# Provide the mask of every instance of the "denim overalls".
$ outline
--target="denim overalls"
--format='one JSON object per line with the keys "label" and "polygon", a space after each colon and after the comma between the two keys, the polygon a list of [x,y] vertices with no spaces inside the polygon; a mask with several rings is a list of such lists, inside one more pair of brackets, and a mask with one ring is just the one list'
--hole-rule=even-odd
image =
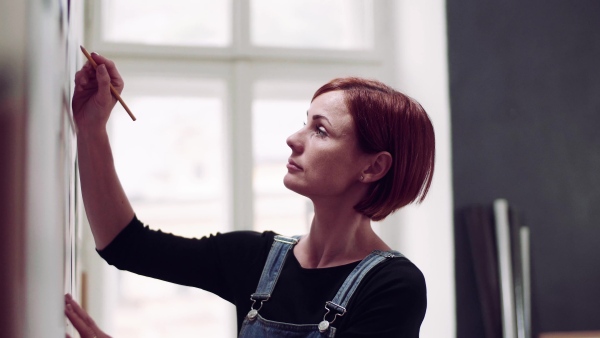
{"label": "denim overalls", "polygon": [[[395,257],[404,257],[399,252],[393,251],[386,252],[377,250],[374,251],[359,263],[346,279],[332,301],[326,301],[323,319],[319,324],[291,324],[272,321],[265,319],[258,313],[264,302],[268,301],[274,289],[289,251],[298,241],[299,236],[292,237],[275,236],[273,244],[262,272],[256,292],[251,295],[252,304],[251,309],[244,320],[239,337],[244,338],[261,338],[268,337],[301,338],[334,337],[337,329],[331,325],[338,316],[343,316],[346,312],[346,306],[362,279],[369,270],[384,260]],[[258,300],[261,304],[255,310],[255,304]]]}

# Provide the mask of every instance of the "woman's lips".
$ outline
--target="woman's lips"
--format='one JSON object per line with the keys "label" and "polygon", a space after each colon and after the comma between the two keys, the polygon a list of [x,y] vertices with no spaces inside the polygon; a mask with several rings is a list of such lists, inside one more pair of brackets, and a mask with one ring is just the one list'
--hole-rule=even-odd
{"label": "woman's lips", "polygon": [[304,169],[292,160],[290,159],[289,158],[287,165],[285,166],[289,169],[287,170],[296,171],[301,171]]}

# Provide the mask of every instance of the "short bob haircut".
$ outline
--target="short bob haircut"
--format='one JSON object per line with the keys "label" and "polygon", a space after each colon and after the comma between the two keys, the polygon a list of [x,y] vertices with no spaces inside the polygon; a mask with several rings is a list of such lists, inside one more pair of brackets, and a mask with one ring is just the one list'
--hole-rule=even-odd
{"label": "short bob haircut", "polygon": [[360,149],[366,153],[372,154],[387,150],[392,156],[392,164],[387,174],[381,179],[371,184],[364,198],[353,208],[375,221],[382,220],[390,214],[404,206],[416,201],[418,203],[422,202],[430,187],[434,171],[435,149],[435,138],[433,126],[427,114],[420,104],[411,98],[378,81],[353,77],[332,79],[316,91],[312,99],[330,91],[340,91],[344,93],[346,105],[353,118],[355,131]]}

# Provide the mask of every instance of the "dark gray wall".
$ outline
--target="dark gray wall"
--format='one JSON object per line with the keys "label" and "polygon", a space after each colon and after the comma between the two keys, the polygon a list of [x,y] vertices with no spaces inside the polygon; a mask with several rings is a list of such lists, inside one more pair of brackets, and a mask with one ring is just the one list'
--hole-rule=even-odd
{"label": "dark gray wall", "polygon": [[[475,203],[490,204],[495,198],[505,198],[518,209],[531,230],[531,238],[535,331],[600,330],[600,0],[499,1],[493,2],[474,0],[447,0],[448,18],[449,58],[453,145],[454,199],[456,210]],[[484,337],[471,267],[463,263],[468,257],[461,219],[456,218],[456,255],[458,338]]]}

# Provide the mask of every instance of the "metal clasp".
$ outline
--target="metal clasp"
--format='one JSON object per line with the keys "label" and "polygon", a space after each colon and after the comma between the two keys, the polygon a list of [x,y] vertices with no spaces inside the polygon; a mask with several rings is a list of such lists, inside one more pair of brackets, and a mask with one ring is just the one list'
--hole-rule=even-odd
{"label": "metal clasp", "polygon": [[[339,315],[339,317],[343,316],[346,312],[345,308],[334,303],[330,301],[329,301],[325,303],[325,308],[327,311],[323,317],[323,321],[319,323],[318,327],[320,332],[322,333],[328,330],[329,328],[330,324],[334,322]],[[330,321],[327,320],[327,316],[331,311],[332,309],[336,312],[333,319]]]}
{"label": "metal clasp", "polygon": [[248,313],[246,317],[251,321],[255,319],[258,314],[258,312],[262,307],[264,302],[269,299],[261,300],[260,305],[258,309],[254,309],[254,304],[255,306],[256,300],[251,298],[249,299],[252,300],[251,309]]}

